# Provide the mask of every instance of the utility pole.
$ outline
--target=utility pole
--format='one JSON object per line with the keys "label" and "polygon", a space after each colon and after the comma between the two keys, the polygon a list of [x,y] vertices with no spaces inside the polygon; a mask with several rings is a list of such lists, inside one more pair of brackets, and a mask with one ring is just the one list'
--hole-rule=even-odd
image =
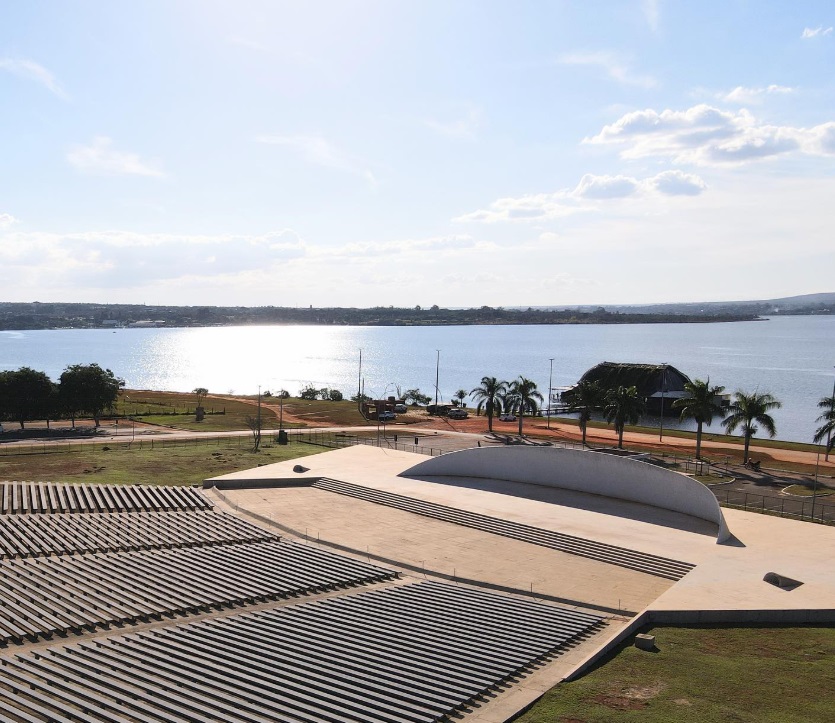
{"label": "utility pole", "polygon": [[439,382],[439,364],[440,350],[436,350],[437,354],[436,365],[435,395],[435,414],[439,413],[438,412],[438,408]]}
{"label": "utility pole", "polygon": [[663,433],[663,429],[664,403],[664,399],[666,384],[666,376],[667,364],[662,365],[661,392],[660,428],[659,435],[659,442],[662,441]]}
{"label": "utility pole", "polygon": [[548,400],[548,412],[547,427],[549,430],[551,425],[552,399],[552,383],[553,365],[554,357],[549,359],[550,364],[549,377]]}

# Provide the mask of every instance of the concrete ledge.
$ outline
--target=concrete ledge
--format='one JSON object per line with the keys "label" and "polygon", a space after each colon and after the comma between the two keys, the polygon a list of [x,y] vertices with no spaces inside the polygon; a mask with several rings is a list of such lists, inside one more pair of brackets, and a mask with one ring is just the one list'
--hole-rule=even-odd
{"label": "concrete ledge", "polygon": [[637,460],[585,451],[548,447],[512,447],[469,448],[429,459],[402,472],[400,476],[419,479],[426,476],[467,476],[526,483],[572,490],[640,503],[693,516],[718,525],[717,543],[728,541],[731,536],[717,499],[710,490],[690,477]]}
{"label": "concrete ledge", "polygon": [[305,487],[310,486],[316,482],[318,478],[307,477],[301,476],[293,478],[223,478],[223,477],[204,480],[203,485],[204,490],[213,488],[230,490],[235,489],[258,489],[292,487]]}

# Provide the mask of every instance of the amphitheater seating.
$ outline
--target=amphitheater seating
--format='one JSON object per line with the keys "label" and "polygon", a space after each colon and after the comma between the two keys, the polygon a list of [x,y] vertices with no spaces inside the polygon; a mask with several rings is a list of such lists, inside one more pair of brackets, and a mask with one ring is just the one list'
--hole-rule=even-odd
{"label": "amphitheater seating", "polygon": [[321,550],[313,546],[287,542],[265,543],[28,558],[0,561],[0,643],[81,630],[113,623],[133,622],[163,615],[186,614],[223,606],[272,600],[390,579],[397,575],[392,571]]}
{"label": "amphitheater seating", "polygon": [[277,539],[275,535],[232,515],[211,511],[177,511],[173,512],[147,512],[66,514],[19,514],[0,516],[0,559],[7,558],[85,552],[95,552],[265,541]]}
{"label": "amphitheater seating", "polygon": [[557,532],[454,508],[393,493],[331,479],[323,478],[313,484],[314,488],[348,496],[416,514],[541,546],[672,580],[678,580],[693,568],[692,564]]}
{"label": "amphitheater seating", "polygon": [[437,583],[419,583],[336,597],[264,611],[145,631],[0,658],[0,697],[6,700],[0,720],[12,722],[52,720],[150,722],[165,721],[263,721],[425,723],[451,719],[522,672],[581,640],[601,624],[600,618],[573,610]]}
{"label": "amphitheater seating", "polygon": [[198,489],[180,486],[68,484],[54,483],[12,482],[0,482],[0,515],[53,513],[154,511],[171,510],[209,510],[213,505]]}

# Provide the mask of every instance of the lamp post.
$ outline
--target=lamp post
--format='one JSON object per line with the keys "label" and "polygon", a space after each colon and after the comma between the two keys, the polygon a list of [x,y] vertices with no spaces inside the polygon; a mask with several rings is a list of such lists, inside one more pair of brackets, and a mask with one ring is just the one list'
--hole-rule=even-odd
{"label": "lamp post", "polygon": [[439,382],[439,364],[440,350],[436,350],[437,354],[436,363],[436,369],[435,392],[435,414],[438,414],[438,408]]}
{"label": "lamp post", "polygon": [[816,498],[818,483],[819,460],[820,458],[820,445],[818,445],[817,452],[816,461],[814,482],[812,500],[811,520],[814,522],[815,509],[816,503]]}
{"label": "lamp post", "polygon": [[662,367],[661,390],[661,398],[660,419],[659,442],[662,442],[663,432],[664,401],[665,390],[666,384],[666,372],[667,366],[665,363]]}
{"label": "lamp post", "polygon": [[552,384],[553,364],[554,358],[549,358],[550,365],[549,372],[548,404],[548,411],[547,428],[550,429],[551,423],[551,415],[552,409],[551,410],[552,397]]}

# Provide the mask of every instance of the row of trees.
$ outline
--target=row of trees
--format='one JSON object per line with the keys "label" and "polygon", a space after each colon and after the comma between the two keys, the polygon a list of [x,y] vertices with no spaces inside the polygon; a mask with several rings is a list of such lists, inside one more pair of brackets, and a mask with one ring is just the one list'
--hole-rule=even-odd
{"label": "row of trees", "polygon": [[[723,416],[722,424],[729,435],[740,429],[744,439],[743,461],[748,463],[751,438],[762,429],[771,437],[776,436],[776,425],[770,412],[781,407],[782,403],[769,393],[736,391],[729,407],[725,410],[718,402],[725,388],[718,385],[712,386],[708,380],[697,379],[684,385],[688,396],[675,400],[671,406],[679,412],[681,420],[692,419],[696,424],[696,458],[701,457],[703,427],[712,423],[716,417]],[[596,382],[580,382],[568,410],[577,414],[582,437],[582,445],[586,444],[587,425],[595,412],[601,412],[607,422],[613,425],[618,437],[618,448],[622,448],[625,425],[638,423],[646,410],[645,400],[640,397],[635,386],[605,389]],[[493,428],[493,417],[504,412],[514,413],[518,417],[519,435],[523,433],[524,415],[536,415],[543,398],[534,382],[522,376],[510,382],[500,380],[495,377],[484,376],[479,386],[470,391],[469,395],[477,402],[477,413],[485,412],[490,432]],[[819,443],[826,439],[826,459],[835,445],[835,390],[832,396],[822,398],[818,405],[824,411],[817,419],[823,424],[816,430],[814,441]],[[463,401],[462,389],[455,395]]]}
{"label": "row of trees", "polygon": [[74,427],[77,416],[88,415],[94,419],[95,426],[99,426],[101,416],[115,404],[120,389],[124,387],[125,381],[115,376],[111,370],[102,368],[96,363],[85,365],[79,364],[68,366],[62,373],[58,383],[53,382],[46,373],[26,367],[0,372],[0,420],[18,422],[22,430],[26,422],[38,419],[51,419],[70,418]]}

